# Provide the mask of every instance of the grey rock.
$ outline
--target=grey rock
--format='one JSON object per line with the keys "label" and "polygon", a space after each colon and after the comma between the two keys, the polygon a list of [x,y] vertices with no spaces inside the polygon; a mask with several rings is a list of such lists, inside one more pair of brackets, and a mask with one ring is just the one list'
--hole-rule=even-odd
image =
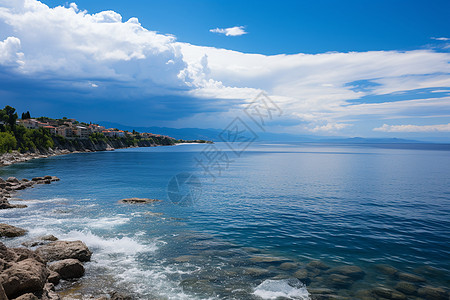
{"label": "grey rock", "polygon": [[409,282],[403,281],[400,282],[399,281],[395,287],[395,289],[407,295],[412,295],[416,294],[417,290],[417,287],[413,284]]}
{"label": "grey rock", "polygon": [[126,198],[128,199],[123,199],[119,201],[119,203],[136,204],[145,204],[157,202],[158,202],[162,201],[157,199],[141,198]]}
{"label": "grey rock", "polygon": [[397,273],[397,277],[402,280],[410,282],[424,282],[426,281],[425,278],[422,277],[414,274],[401,272],[402,273]]}
{"label": "grey rock", "polygon": [[328,277],[328,281],[331,286],[340,289],[345,288],[345,289],[350,287],[354,282],[354,280],[348,276],[343,275],[339,274],[332,274]]}
{"label": "grey rock", "polygon": [[313,268],[321,270],[327,270],[331,268],[320,260],[312,260],[314,261],[310,261],[306,266],[307,269]]}
{"label": "grey rock", "polygon": [[398,271],[397,269],[389,265],[385,264],[380,264],[375,266],[378,271],[384,274],[391,276],[392,276],[399,272]]}
{"label": "grey rock", "polygon": [[429,286],[425,286],[425,287],[419,289],[418,292],[419,296],[425,298],[423,299],[432,300],[448,300],[449,296],[448,292],[441,288]]}
{"label": "grey rock", "polygon": [[360,267],[351,265],[347,265],[349,266],[342,266],[330,269],[327,273],[334,274],[338,274],[346,276],[351,278],[354,280],[358,280],[364,278],[365,274],[365,273]]}

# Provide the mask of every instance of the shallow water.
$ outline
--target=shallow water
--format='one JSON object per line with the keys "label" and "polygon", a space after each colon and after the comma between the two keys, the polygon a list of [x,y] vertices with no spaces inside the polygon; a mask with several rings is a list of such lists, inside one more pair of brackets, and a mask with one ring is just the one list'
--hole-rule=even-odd
{"label": "shallow water", "polygon": [[[388,264],[403,272],[413,273],[424,278],[426,283],[414,283],[418,287],[426,285],[445,288],[450,285],[450,155],[450,151],[435,149],[414,149],[414,144],[399,150],[366,145],[262,144],[253,144],[240,158],[217,143],[232,161],[214,178],[204,172],[196,160],[204,158],[205,145],[182,145],[171,147],[141,148],[92,153],[74,154],[31,161],[2,168],[0,176],[26,178],[50,174],[60,177],[61,181],[23,191],[17,195],[26,201],[28,209],[0,211],[0,221],[30,229],[28,236],[5,242],[13,246],[37,236],[50,233],[63,239],[82,239],[94,252],[92,262],[87,264],[87,275],[72,287],[71,293],[96,293],[116,289],[135,293],[142,299],[273,299],[280,296],[289,299],[308,299],[308,292],[318,288],[329,288],[333,294],[358,298],[362,291],[381,286],[392,288],[399,282],[398,274],[390,277],[379,270],[378,264]],[[343,287],[330,283],[330,270],[310,269],[306,287],[293,276],[311,261],[318,259],[332,268],[344,265],[358,265],[365,273],[364,278]],[[194,205],[177,205],[168,199],[167,186],[172,177],[181,173],[194,174],[202,185],[195,184]],[[145,205],[119,205],[118,200],[130,197],[156,198],[164,201]]]}

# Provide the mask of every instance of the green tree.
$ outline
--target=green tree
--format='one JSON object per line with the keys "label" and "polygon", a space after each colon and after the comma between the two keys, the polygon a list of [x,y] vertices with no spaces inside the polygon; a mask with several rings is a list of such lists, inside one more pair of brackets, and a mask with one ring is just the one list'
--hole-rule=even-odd
{"label": "green tree", "polygon": [[4,153],[16,149],[17,145],[17,141],[15,137],[11,133],[7,132],[0,132],[0,153]]}

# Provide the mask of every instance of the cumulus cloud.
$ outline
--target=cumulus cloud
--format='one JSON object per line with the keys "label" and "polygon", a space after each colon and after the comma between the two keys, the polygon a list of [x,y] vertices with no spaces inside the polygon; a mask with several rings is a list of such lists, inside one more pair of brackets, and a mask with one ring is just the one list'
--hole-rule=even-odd
{"label": "cumulus cloud", "polygon": [[375,128],[372,130],[376,131],[383,132],[450,132],[450,123],[446,124],[434,125],[389,125],[385,124],[379,128]]}
{"label": "cumulus cloud", "polygon": [[[110,93],[116,96],[117,90],[106,88],[112,83],[119,84],[130,99],[143,98],[147,95],[163,95],[172,94],[198,100],[214,114],[213,106],[228,107],[231,112],[244,107],[261,91],[265,91],[283,109],[285,118],[307,124],[303,128],[312,132],[342,131],[350,127],[353,120],[369,116],[381,118],[432,116],[437,111],[450,114],[450,97],[428,99],[425,95],[421,99],[396,101],[391,101],[390,97],[396,93],[413,92],[419,89],[442,89],[450,86],[450,54],[428,50],[402,51],[372,51],[362,52],[278,55],[251,54],[211,47],[206,47],[177,42],[173,36],[161,34],[142,27],[137,18],[123,20],[121,15],[113,11],[105,11],[94,14],[81,10],[74,4],[52,8],[36,0],[0,0],[0,67],[6,67],[18,76],[41,78],[47,82],[63,82],[64,86],[70,85],[80,89],[86,89],[90,93]],[[244,26],[223,29],[215,28],[211,32],[233,36],[245,34]],[[364,103],[364,96],[384,96],[380,103]],[[359,81],[371,82],[370,89],[357,89],[354,84]]]}
{"label": "cumulus cloud", "polygon": [[224,34],[227,36],[240,36],[246,34],[248,34],[247,33],[244,28],[244,26],[234,26],[236,27],[224,28],[220,28],[210,29],[210,32],[215,33]]}

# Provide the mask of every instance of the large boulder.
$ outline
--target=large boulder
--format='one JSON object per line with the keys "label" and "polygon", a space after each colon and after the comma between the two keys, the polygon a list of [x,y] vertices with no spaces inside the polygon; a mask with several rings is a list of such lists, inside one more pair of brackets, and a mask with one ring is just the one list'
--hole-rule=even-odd
{"label": "large boulder", "polygon": [[62,279],[70,279],[79,278],[83,276],[85,272],[85,270],[83,266],[79,260],[75,259],[66,259],[64,260],[59,261],[52,263],[49,267],[49,269],[58,273]]}
{"label": "large boulder", "polygon": [[27,230],[3,223],[0,223],[0,237],[16,237],[20,236],[25,235],[26,231]]}
{"label": "large boulder", "polygon": [[15,177],[10,177],[5,181],[11,183],[15,183],[17,184],[21,182]]}
{"label": "large boulder", "polygon": [[67,259],[71,258],[73,259],[77,259],[82,262],[89,261],[92,255],[92,253],[84,243],[80,241],[56,241],[45,245],[44,245],[36,249],[36,253],[40,255],[48,261],[54,261]]}
{"label": "large boulder", "polygon": [[29,258],[13,264],[10,268],[4,270],[0,276],[0,280],[7,296],[11,299],[27,293],[41,292],[50,273],[44,264],[32,258]]}

